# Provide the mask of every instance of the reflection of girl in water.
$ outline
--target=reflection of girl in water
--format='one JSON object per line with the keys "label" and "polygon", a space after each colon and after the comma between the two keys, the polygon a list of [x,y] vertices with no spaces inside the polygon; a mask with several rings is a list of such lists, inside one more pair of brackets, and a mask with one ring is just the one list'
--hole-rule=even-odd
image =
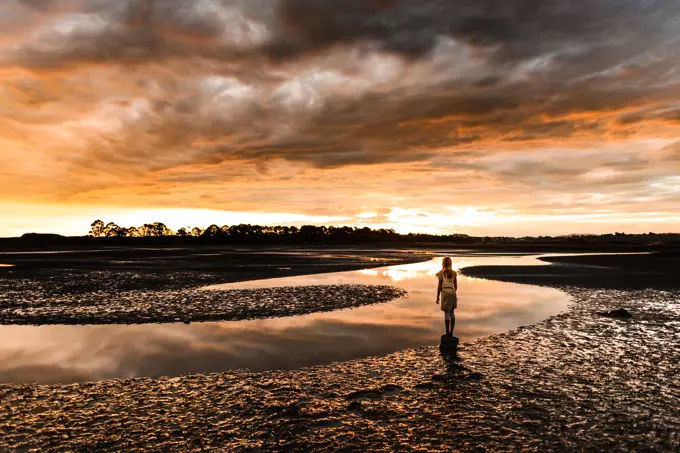
{"label": "reflection of girl in water", "polygon": [[436,274],[439,280],[437,292],[437,298],[436,303],[439,304],[441,294],[441,309],[445,314],[446,336],[452,336],[455,323],[455,316],[454,311],[457,306],[457,273],[453,270],[451,258],[445,257],[442,262],[442,270]]}

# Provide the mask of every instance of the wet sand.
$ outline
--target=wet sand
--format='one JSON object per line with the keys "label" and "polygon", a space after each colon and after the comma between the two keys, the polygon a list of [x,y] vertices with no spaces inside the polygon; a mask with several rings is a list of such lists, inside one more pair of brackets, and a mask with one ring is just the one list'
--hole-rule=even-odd
{"label": "wet sand", "polygon": [[240,290],[205,291],[198,288],[169,291],[99,291],[78,296],[70,295],[45,298],[28,289],[20,289],[5,293],[5,297],[0,297],[0,325],[90,325],[113,324],[182,323],[243,320],[293,316],[342,309],[387,302],[406,295],[404,290],[394,286],[378,285],[329,285],[287,288]]}
{"label": "wet sand", "polygon": [[[680,446],[680,342],[680,294],[679,290],[586,288],[553,283],[573,298],[568,311],[533,325],[467,343],[461,347],[458,359],[442,356],[435,347],[413,349],[386,356],[294,371],[255,373],[240,371],[165,379],[132,379],[73,385],[0,385],[0,450],[81,451],[205,451],[452,451],[677,451]],[[634,315],[630,320],[614,320],[599,313],[625,307]],[[533,270],[539,284],[548,284],[547,275],[559,275],[561,270]],[[499,278],[508,279],[507,269],[497,269]]]}

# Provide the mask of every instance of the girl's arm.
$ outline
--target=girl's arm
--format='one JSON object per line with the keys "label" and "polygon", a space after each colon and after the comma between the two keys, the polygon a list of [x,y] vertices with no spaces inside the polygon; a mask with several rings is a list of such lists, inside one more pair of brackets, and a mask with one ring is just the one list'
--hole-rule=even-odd
{"label": "girl's arm", "polygon": [[457,273],[454,273],[454,276],[453,281],[454,287],[456,291],[458,290]]}
{"label": "girl's arm", "polygon": [[442,290],[442,282],[444,282],[440,279],[438,284],[437,293],[436,303],[439,304],[440,296],[440,294]]}

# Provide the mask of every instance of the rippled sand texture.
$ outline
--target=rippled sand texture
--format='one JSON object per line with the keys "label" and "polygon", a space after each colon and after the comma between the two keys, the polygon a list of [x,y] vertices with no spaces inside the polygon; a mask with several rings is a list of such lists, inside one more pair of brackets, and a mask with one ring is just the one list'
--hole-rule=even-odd
{"label": "rippled sand texture", "polygon": [[[680,344],[680,293],[657,291],[607,291],[567,289],[575,300],[571,310],[539,324],[468,343],[460,352],[461,361],[443,358],[436,348],[420,348],[386,356],[291,372],[246,373],[238,372],[156,380],[142,379],[64,386],[1,386],[0,449],[80,450],[109,451],[137,449],[151,451],[196,451],[213,448],[224,451],[282,450],[295,451],[393,451],[401,447],[406,451],[476,451],[483,447],[495,451],[543,451],[554,450],[599,451],[677,451],[680,445]],[[625,306],[635,315],[631,321],[614,320],[597,313]]]}
{"label": "rippled sand texture", "polygon": [[0,324],[103,324],[188,322],[197,321],[236,320],[289,316],[354,307],[386,302],[406,295],[406,291],[395,287],[383,285],[336,285],[316,286],[248,289],[238,290],[211,290],[189,289],[182,291],[123,292],[113,295],[105,291],[88,294],[86,298],[62,296],[56,299],[39,299],[24,302],[14,299],[0,304]]}

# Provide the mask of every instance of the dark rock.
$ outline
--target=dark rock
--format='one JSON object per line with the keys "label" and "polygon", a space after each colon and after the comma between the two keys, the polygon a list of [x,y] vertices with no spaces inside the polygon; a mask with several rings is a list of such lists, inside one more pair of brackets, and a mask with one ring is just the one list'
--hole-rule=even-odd
{"label": "dark rock", "polygon": [[456,351],[459,343],[459,338],[454,336],[448,336],[445,334],[441,336],[440,349],[441,351],[454,352]]}
{"label": "dark rock", "polygon": [[379,398],[383,396],[383,392],[378,390],[359,390],[346,395],[346,399],[353,400],[363,398]]}
{"label": "dark rock", "polygon": [[347,411],[352,412],[362,412],[363,408],[362,403],[358,401],[352,401],[347,407]]}
{"label": "dark rock", "polygon": [[391,395],[398,392],[402,390],[402,387],[398,385],[394,384],[387,384],[379,389],[383,392],[389,395]]}
{"label": "dark rock", "polygon": [[473,372],[465,376],[464,380],[471,380],[475,381],[482,380],[485,376],[482,374],[477,372]]}
{"label": "dark rock", "polygon": [[616,310],[605,312],[599,313],[603,316],[620,319],[629,319],[633,317],[633,315],[628,311],[625,309],[621,308]]}

